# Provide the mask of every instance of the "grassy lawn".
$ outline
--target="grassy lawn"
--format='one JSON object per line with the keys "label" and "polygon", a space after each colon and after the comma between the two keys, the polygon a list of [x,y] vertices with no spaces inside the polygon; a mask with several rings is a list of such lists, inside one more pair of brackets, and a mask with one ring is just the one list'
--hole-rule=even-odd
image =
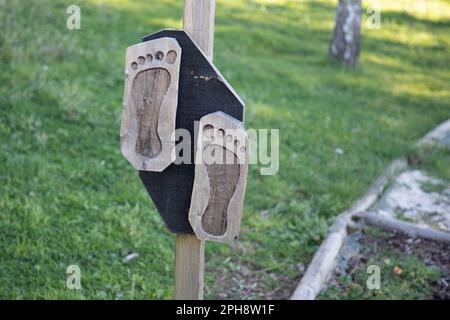
{"label": "grassy lawn", "polygon": [[[382,1],[382,25],[380,30],[369,30],[363,21],[361,61],[356,69],[347,69],[327,58],[328,43],[334,23],[336,1],[217,0],[214,62],[246,102],[246,127],[251,128],[280,128],[280,172],[275,176],[260,176],[257,165],[250,168],[240,241],[229,244],[208,243],[206,257],[206,297],[261,298],[298,278],[298,263],[307,264],[336,215],[358,197],[389,161],[411,151],[418,138],[450,115],[450,1],[427,0],[429,10],[421,13],[418,1]],[[77,1],[82,13],[82,29],[71,31],[66,28],[66,7],[73,2],[60,0],[0,0],[0,298],[99,298],[172,298],[174,237],[165,228],[134,170],[119,153],[119,130],[123,88],[124,53],[126,47],[139,41],[142,36],[160,29],[181,27],[182,0],[147,1],[89,0]],[[66,288],[66,267],[72,264],[80,265],[82,290],[72,291]],[[132,251],[140,256],[127,264],[122,259]],[[223,295],[224,282],[228,283],[229,294]],[[336,153],[336,147],[345,151],[340,155]],[[247,291],[254,284],[258,290]]]}

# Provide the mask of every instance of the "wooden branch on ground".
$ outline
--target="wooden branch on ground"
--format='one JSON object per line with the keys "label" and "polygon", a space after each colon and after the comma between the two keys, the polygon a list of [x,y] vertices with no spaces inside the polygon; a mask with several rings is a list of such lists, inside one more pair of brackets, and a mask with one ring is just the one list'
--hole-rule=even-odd
{"label": "wooden branch on ground", "polygon": [[411,223],[388,217],[381,216],[372,212],[363,212],[356,215],[357,218],[361,218],[365,223],[369,225],[378,227],[389,230],[403,233],[413,238],[417,238],[417,237],[431,240],[441,242],[450,243],[450,233],[442,231],[436,230],[426,227],[424,227]]}

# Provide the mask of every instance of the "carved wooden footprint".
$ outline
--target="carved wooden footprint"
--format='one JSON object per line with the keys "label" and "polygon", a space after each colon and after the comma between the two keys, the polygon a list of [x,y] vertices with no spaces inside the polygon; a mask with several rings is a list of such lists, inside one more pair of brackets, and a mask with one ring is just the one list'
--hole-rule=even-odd
{"label": "carved wooden footprint", "polygon": [[175,160],[175,142],[174,138],[176,114],[178,99],[179,76],[181,55],[181,48],[176,40],[172,38],[162,38],[141,43],[128,47],[126,53],[125,83],[122,122],[121,127],[121,151],[127,159],[137,170],[152,171],[162,171]]}
{"label": "carved wooden footprint", "polygon": [[239,230],[243,207],[243,203],[246,185],[248,165],[248,140],[247,135],[241,122],[221,112],[215,112],[201,118],[199,126],[197,141],[197,149],[195,159],[195,174],[189,218],[192,227],[198,238],[219,241],[227,241],[237,237]]}

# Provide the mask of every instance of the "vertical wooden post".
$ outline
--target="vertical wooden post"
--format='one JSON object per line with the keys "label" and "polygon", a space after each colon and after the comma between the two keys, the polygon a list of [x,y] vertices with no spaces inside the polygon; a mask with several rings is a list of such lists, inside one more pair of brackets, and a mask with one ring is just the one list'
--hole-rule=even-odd
{"label": "vertical wooden post", "polygon": [[204,240],[199,240],[195,235],[185,234],[177,234],[176,237],[175,264],[175,300],[199,300],[203,299],[204,258],[205,244]]}
{"label": "vertical wooden post", "polygon": [[214,34],[215,14],[215,0],[185,0],[184,3],[183,27],[191,36],[196,43],[204,52],[212,61],[213,51]]}
{"label": "vertical wooden post", "polygon": [[[194,235],[178,234],[176,237],[175,262],[175,299],[198,300],[203,299],[204,256],[205,246],[204,241],[200,240]],[[183,26],[197,44],[212,61],[214,36],[215,4],[215,0],[184,0],[184,7]]]}

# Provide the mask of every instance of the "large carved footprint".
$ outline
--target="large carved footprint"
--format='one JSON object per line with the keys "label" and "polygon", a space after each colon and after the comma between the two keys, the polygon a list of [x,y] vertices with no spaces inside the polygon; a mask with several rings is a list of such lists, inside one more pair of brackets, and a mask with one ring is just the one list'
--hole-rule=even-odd
{"label": "large carved footprint", "polygon": [[248,139],[241,122],[221,112],[218,112],[202,117],[197,140],[197,146],[195,176],[189,218],[192,227],[199,238],[220,241],[226,241],[234,238],[238,235],[243,206],[248,162]]}
{"label": "large carved footprint", "polygon": [[171,163],[174,159],[173,151],[174,147],[174,142],[172,138],[175,128],[175,122],[178,94],[178,85],[181,54],[181,49],[176,40],[169,38],[161,38],[132,46],[127,49],[126,60],[126,78],[124,100],[124,114],[121,132],[121,142],[122,152],[137,170],[161,171]]}
{"label": "large carved footprint", "polygon": [[166,69],[158,68],[145,70],[138,73],[133,82],[132,96],[134,108],[136,109],[138,126],[138,136],[135,148],[138,154],[152,158],[161,153],[161,140],[157,132],[159,114],[163,99],[170,84],[170,75]]}

